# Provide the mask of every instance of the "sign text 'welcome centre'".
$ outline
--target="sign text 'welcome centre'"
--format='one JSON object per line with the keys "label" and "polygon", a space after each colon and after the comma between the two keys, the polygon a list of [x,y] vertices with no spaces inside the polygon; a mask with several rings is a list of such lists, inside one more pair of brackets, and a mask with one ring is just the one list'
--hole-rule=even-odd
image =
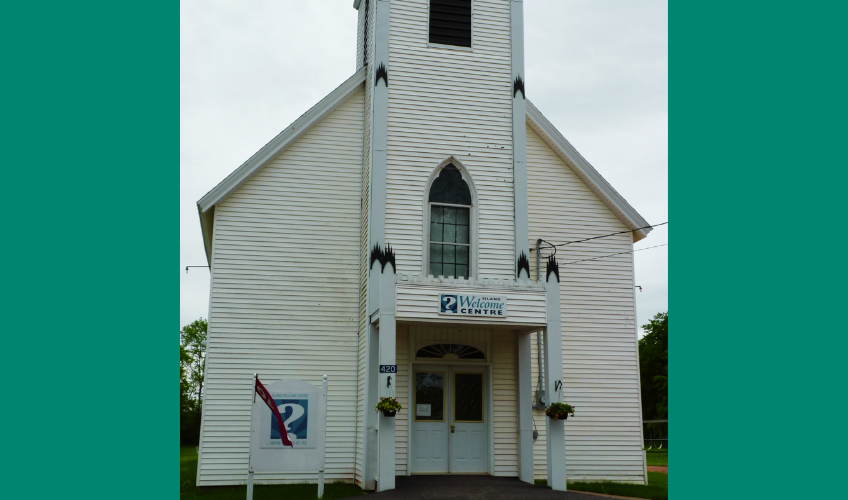
{"label": "sign text 'welcome centre'", "polygon": [[439,312],[444,315],[506,317],[507,315],[507,306],[506,297],[486,295],[454,294],[440,294]]}

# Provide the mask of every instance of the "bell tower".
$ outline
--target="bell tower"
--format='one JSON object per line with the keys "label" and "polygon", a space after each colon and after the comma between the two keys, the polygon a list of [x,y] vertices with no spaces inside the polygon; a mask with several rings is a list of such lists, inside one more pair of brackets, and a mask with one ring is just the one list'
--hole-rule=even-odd
{"label": "bell tower", "polygon": [[[355,0],[353,6],[359,11],[356,61],[357,69],[366,68],[362,200],[362,245],[365,255],[365,367],[370,373],[379,365],[394,365],[394,296],[387,273],[432,274],[431,215],[425,192],[439,170],[455,163],[467,184],[475,186],[476,197],[469,222],[470,261],[463,267],[474,279],[514,279],[530,281],[529,254],[524,57],[522,0]],[[377,415],[372,409],[392,381],[389,373],[366,377],[362,478],[365,489],[394,489],[394,420]],[[532,473],[532,450],[526,450],[531,462],[522,466],[526,473]],[[390,254],[391,266],[383,263]]]}
{"label": "bell tower", "polygon": [[451,155],[462,162],[480,195],[477,221],[478,239],[472,243],[477,249],[476,278],[529,278],[529,252],[526,149],[523,0],[356,0],[353,5],[360,11],[357,44],[357,70],[367,65],[364,167],[367,175],[369,248],[390,243],[396,252],[399,271],[428,274],[426,245],[422,241],[421,226],[426,223],[422,196],[434,168]]}

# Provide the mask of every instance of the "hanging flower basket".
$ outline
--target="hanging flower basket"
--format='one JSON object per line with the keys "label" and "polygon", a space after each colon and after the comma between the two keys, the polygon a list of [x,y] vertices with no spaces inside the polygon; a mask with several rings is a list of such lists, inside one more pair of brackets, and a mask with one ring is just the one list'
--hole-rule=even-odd
{"label": "hanging flower basket", "polygon": [[568,418],[568,414],[571,414],[572,418],[574,415],[574,407],[566,403],[557,402],[550,405],[545,411],[546,416],[553,420],[564,420]]}
{"label": "hanging flower basket", "polygon": [[395,417],[397,411],[401,410],[402,408],[401,404],[394,398],[386,397],[381,397],[375,409],[378,412],[382,412],[384,416],[389,417]]}

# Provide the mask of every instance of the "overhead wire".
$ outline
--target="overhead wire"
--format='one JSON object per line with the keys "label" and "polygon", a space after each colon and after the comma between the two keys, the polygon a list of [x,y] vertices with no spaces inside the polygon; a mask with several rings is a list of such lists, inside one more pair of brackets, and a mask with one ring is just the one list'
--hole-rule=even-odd
{"label": "overhead wire", "polygon": [[625,254],[630,254],[636,252],[655,248],[668,246],[668,243],[664,244],[634,250],[625,252],[620,252],[606,255],[588,259],[582,259],[564,263],[563,266],[580,262],[590,261],[602,259],[608,257]]}
{"label": "overhead wire", "polygon": [[[554,244],[545,240],[540,238],[537,242],[543,242],[550,246],[553,250],[552,256],[557,254],[557,247],[567,246],[572,244],[581,243],[613,236],[623,234],[631,233],[645,229],[653,228],[669,224],[669,220],[665,222],[642,227],[631,230],[621,231],[610,233],[593,237],[577,240],[569,241],[558,244]],[[537,251],[540,255],[542,248],[538,246]]]}

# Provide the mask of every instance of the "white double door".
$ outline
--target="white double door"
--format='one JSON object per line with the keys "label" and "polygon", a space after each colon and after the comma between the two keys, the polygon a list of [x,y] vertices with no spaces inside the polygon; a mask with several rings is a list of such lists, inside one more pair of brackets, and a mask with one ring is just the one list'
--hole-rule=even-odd
{"label": "white double door", "polygon": [[412,387],[413,404],[411,410],[413,418],[411,429],[411,473],[487,473],[489,469],[489,445],[488,384],[486,367],[455,365],[414,365]]}

